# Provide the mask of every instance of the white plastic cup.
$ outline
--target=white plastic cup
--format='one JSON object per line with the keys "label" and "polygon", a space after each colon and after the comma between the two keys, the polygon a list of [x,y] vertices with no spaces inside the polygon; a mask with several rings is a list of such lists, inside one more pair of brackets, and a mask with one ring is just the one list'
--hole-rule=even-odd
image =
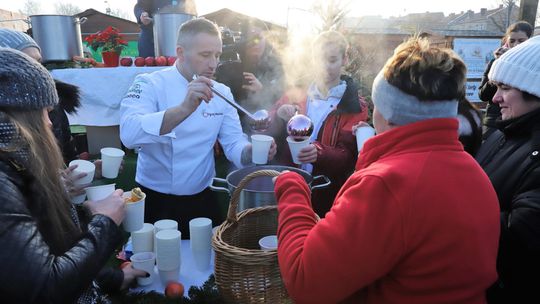
{"label": "white plastic cup", "polygon": [[[139,230],[143,228],[144,220],[145,200],[146,194],[144,194],[143,198],[136,202],[127,202],[125,210],[126,211],[124,219],[122,225],[125,231],[129,232],[133,232]],[[131,197],[131,191],[124,193],[123,197],[127,198]]]}
{"label": "white plastic cup", "polygon": [[151,275],[147,277],[137,277],[137,283],[142,286],[150,285],[153,281],[155,276],[154,267],[156,259],[154,252],[142,252],[133,254],[130,258],[133,268],[145,271]]}
{"label": "white plastic cup", "polygon": [[174,220],[168,219],[161,219],[163,220],[159,220],[154,223],[154,252],[156,252],[156,248],[157,242],[155,236],[159,231],[168,229],[171,230],[178,230],[178,222]]}
{"label": "white plastic cup", "polygon": [[355,133],[356,137],[358,152],[360,152],[361,151],[364,144],[367,140],[375,135],[375,129],[368,125],[357,128]]}
{"label": "white plastic cup", "polygon": [[165,288],[169,282],[177,282],[179,281],[180,273],[180,266],[176,268],[171,270],[164,270],[158,269],[159,276],[162,284]]}
{"label": "white plastic cup", "polygon": [[293,161],[296,164],[301,164],[301,163],[298,159],[298,155],[301,149],[309,145],[310,143],[310,139],[308,138],[302,141],[295,141],[292,137],[288,136],[286,139],[288,143]]}
{"label": "white plastic cup", "polygon": [[120,166],[125,153],[123,150],[110,147],[100,149],[101,153],[102,167],[102,173],[103,177],[111,179],[113,178],[117,178]]}
{"label": "white plastic cup", "polygon": [[174,230],[178,230],[178,222],[174,220],[170,219],[161,219],[163,220],[159,220],[154,223],[155,233],[156,233],[162,230],[168,230],[166,229]]}
{"label": "white plastic cup", "polygon": [[252,162],[255,164],[267,164],[268,160],[268,156],[269,152],[273,139],[271,136],[264,135],[258,134],[254,134],[256,135],[251,135],[252,147]]}
{"label": "white plastic cup", "polygon": [[[84,160],[74,160],[69,163],[70,167],[74,165],[78,165],[78,167],[72,171],[70,175],[74,176],[78,175],[82,173],[86,173],[86,176],[72,182],[76,185],[83,185],[91,183],[94,177],[95,171],[95,166],[92,162]],[[73,204],[79,204],[83,203],[86,197],[86,194],[82,194],[74,197],[71,200]]]}
{"label": "white plastic cup", "polygon": [[85,188],[86,194],[89,200],[96,201],[104,199],[110,195],[115,191],[115,185],[114,183],[112,184],[90,187]]}
{"label": "white plastic cup", "polygon": [[267,236],[260,239],[259,242],[260,249],[266,251],[272,250],[276,250],[278,245],[278,240],[276,235],[269,235],[271,236]]}
{"label": "white plastic cup", "polygon": [[156,258],[158,269],[167,271],[177,269],[181,264],[181,231],[176,230],[165,229],[167,230],[162,230],[156,233]]}
{"label": "white plastic cup", "polygon": [[190,245],[191,249],[192,257],[195,263],[196,269],[200,271],[205,271],[209,269],[210,265],[211,249],[212,227],[212,222],[210,218],[193,218],[189,223],[190,239]]}
{"label": "white plastic cup", "polygon": [[146,252],[152,252],[154,249],[154,226],[149,223],[144,223],[142,229],[135,231],[131,232],[132,245],[132,249],[133,253]]}

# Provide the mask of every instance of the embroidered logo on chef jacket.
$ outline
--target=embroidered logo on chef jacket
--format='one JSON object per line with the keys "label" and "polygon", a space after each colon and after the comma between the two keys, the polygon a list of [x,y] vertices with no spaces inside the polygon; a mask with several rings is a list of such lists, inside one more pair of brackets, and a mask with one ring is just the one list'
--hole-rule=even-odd
{"label": "embroidered logo on chef jacket", "polygon": [[205,110],[202,111],[202,116],[206,118],[210,118],[219,116],[223,116],[225,114],[218,112],[208,112]]}
{"label": "embroidered logo on chef jacket", "polygon": [[141,83],[146,83],[145,81],[141,79],[137,79],[131,86],[124,97],[122,98],[140,99],[140,95],[142,92],[142,91]]}

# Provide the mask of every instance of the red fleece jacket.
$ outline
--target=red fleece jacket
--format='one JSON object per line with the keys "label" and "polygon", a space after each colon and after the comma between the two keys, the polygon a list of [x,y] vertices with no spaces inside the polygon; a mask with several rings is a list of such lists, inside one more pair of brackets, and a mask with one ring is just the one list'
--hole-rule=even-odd
{"label": "red fleece jacket", "polygon": [[496,279],[496,261],[499,232],[499,209],[496,194],[488,178],[472,157],[464,151],[458,139],[458,122],[454,119],[432,119],[397,128],[376,136],[367,141],[357,163],[357,171],[349,178],[340,191],[330,212],[318,223],[310,206],[310,191],[302,178],[295,173],[282,174],[277,180],[275,186],[279,212],[278,255],[282,276],[290,296],[298,303],[416,303],[485,303],[485,291]]}

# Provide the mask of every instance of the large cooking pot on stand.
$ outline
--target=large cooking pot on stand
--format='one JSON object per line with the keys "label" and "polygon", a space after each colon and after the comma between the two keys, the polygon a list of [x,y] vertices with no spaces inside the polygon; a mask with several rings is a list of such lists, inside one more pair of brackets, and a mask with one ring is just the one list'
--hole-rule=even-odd
{"label": "large cooking pot on stand", "polygon": [[154,46],[155,56],[176,56],[177,38],[178,29],[185,22],[196,17],[193,15],[182,13],[169,13],[160,11],[153,16],[154,24],[153,30],[154,34]]}
{"label": "large cooking pot on stand", "polygon": [[[211,190],[219,192],[225,192],[232,196],[232,194],[244,177],[253,172],[261,170],[274,170],[280,172],[287,170],[295,172],[301,175],[305,180],[311,190],[327,187],[331,183],[327,176],[321,175],[314,177],[306,171],[297,168],[285,166],[263,165],[259,166],[246,167],[232,172],[227,175],[226,179],[218,178],[214,178],[211,186]],[[276,200],[272,178],[269,176],[263,176],[252,180],[245,186],[240,195],[238,206],[238,212],[246,209],[271,205],[276,205]],[[322,180],[322,183],[313,186],[318,180]],[[217,184],[227,185],[226,188],[215,185]]]}
{"label": "large cooking pot on stand", "polygon": [[72,60],[73,56],[83,56],[82,42],[80,25],[86,21],[86,17],[80,18],[64,15],[33,15],[29,17],[32,28],[32,34],[34,39],[41,49],[42,62],[61,61],[68,61]]}

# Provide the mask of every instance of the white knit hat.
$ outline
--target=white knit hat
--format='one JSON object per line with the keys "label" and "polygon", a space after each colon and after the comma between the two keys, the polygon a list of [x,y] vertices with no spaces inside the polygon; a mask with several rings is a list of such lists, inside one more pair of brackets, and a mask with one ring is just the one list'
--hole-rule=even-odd
{"label": "white knit hat", "polygon": [[499,58],[495,60],[488,76],[490,80],[502,83],[534,95],[540,98],[540,36],[536,36],[522,43],[506,52]]}

